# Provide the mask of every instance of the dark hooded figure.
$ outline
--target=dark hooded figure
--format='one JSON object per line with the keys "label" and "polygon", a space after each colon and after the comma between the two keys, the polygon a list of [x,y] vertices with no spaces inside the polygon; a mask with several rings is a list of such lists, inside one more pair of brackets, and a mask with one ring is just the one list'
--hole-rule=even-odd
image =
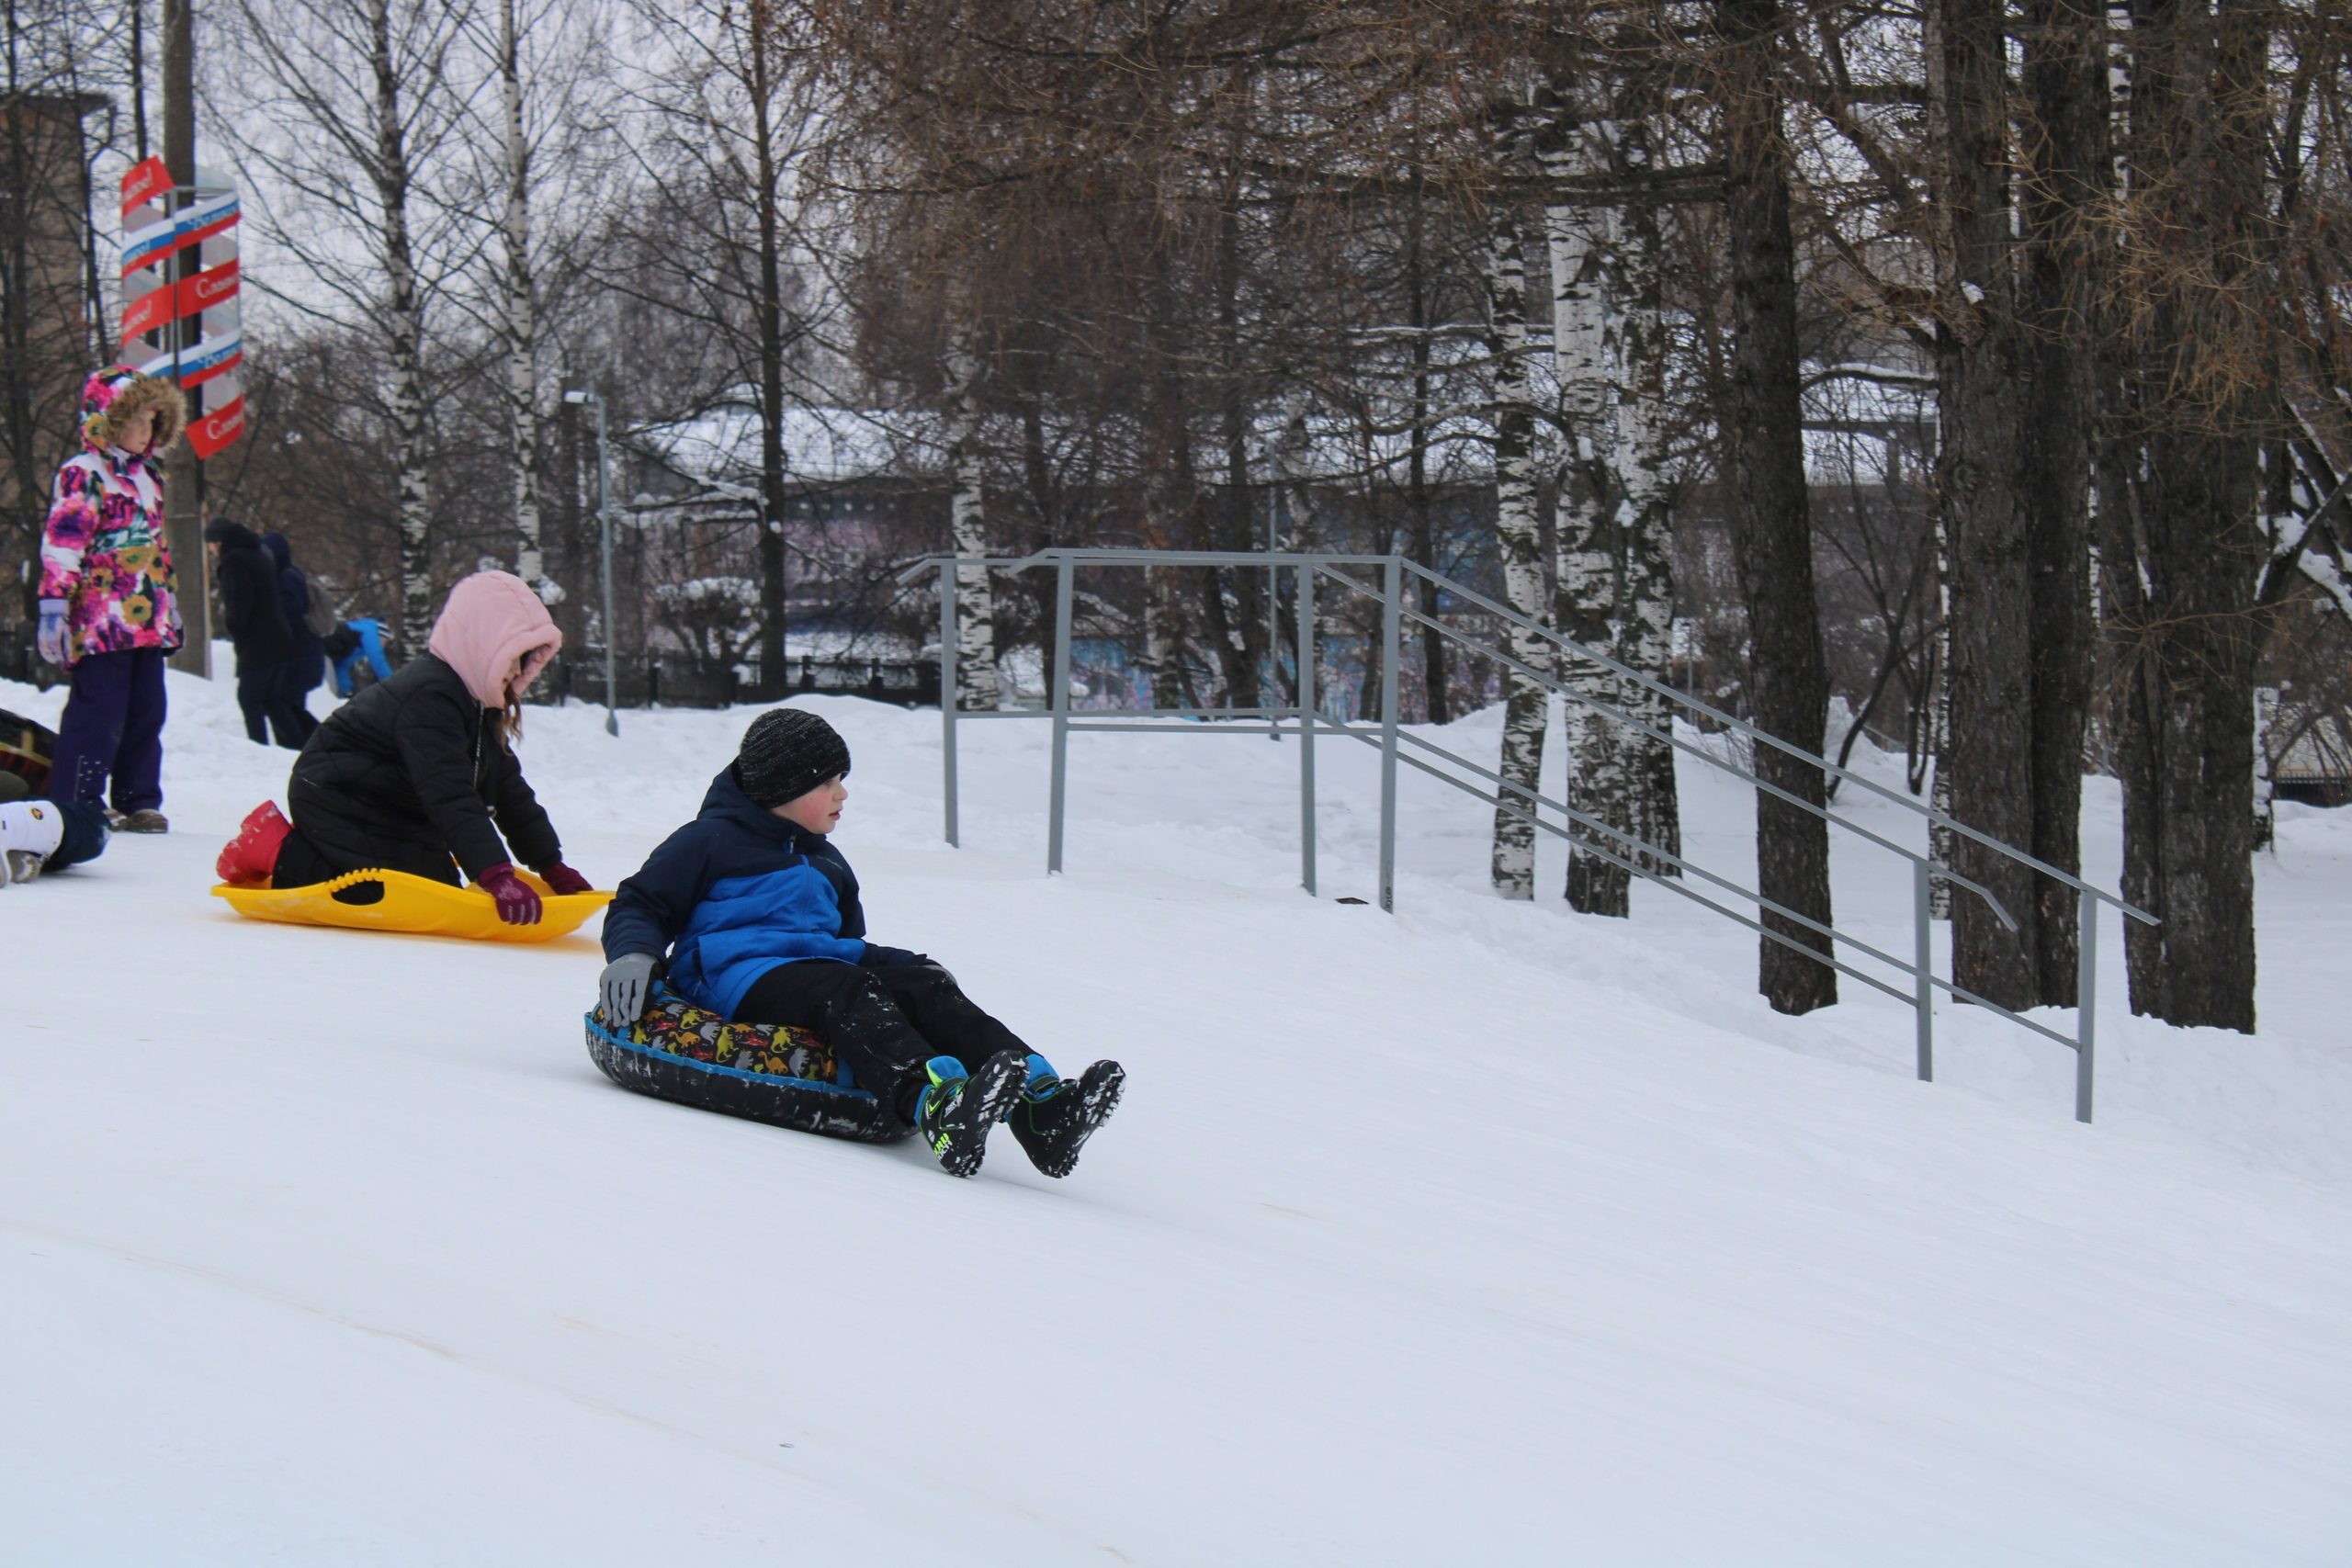
{"label": "dark hooded figure", "polygon": [[222,517],[207,524],[203,536],[216,557],[215,577],[223,613],[223,627],[235,651],[238,700],[250,740],[267,745],[273,728],[279,747],[300,750],[316,724],[287,695],[298,650],[278,592],[277,566],[255,534],[232,519]]}
{"label": "dark hooded figure", "polygon": [[310,627],[309,618],[312,604],[312,590],[306,576],[291,560],[290,543],[283,532],[272,531],[263,536],[263,546],[277,567],[277,585],[282,608],[293,637],[296,651],[288,694],[289,700],[307,716],[306,694],[325,682],[326,657],[322,641]]}

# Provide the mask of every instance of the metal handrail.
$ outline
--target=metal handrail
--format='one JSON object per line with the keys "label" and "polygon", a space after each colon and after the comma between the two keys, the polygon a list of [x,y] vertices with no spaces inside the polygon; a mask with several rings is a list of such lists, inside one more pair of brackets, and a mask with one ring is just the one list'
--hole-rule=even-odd
{"label": "metal handrail", "polygon": [[[1665,862],[1770,911],[1909,974],[1914,967],[1830,925],[1824,924],[1566,805],[1503,779],[1501,775],[1420,737],[1401,733],[1400,740],[1430,751],[1539,805],[1556,809],[1577,825],[1620,840],[1634,852]],[[1408,757],[1400,760],[1486,804],[1498,807],[1550,833],[1747,925],[1777,942],[1909,1003],[1913,996],[1826,955],[1820,951],[1693,894],[1674,881],[1544,820],[1536,813],[1488,794],[1419,760]],[[1928,982],[1962,1000],[1992,1010],[2025,1028],[2071,1048],[2075,1041],[1960,986],[1929,974]],[[1377,729],[1317,719],[1315,732],[1342,734],[1375,747],[1380,744]],[[1932,862],[1926,863],[1932,874],[1944,875]]]}
{"label": "metal handrail", "polygon": [[[2160,919],[2072,874],[1903,795],[1690,696],[1668,684],[1565,637],[1407,558],[1406,570],[1439,584],[1443,591],[1468,601],[1547,639],[1696,713],[1875,795],[2050,877],[2106,902],[2149,925],[2161,924]],[[1419,615],[1406,606],[1406,615],[1419,621]],[[1957,881],[1949,870],[1939,870],[1938,874]]]}
{"label": "metal handrail", "polygon": [[[1407,606],[1400,607],[1400,615],[1434,629],[1482,656],[1505,665],[1572,701],[1695,757],[1824,820],[1853,833],[1905,859],[1928,865],[1938,877],[1978,895],[2011,932],[2019,930],[2018,923],[1991,889],[1952,870],[1947,863],[1927,857],[1764,779],[1758,774],[1671,733],[1671,727],[1662,732],[1619,707],[1581,692],[1557,678],[1529,666],[1511,656]],[[1365,592],[1372,591],[1337,572],[1324,574]]]}
{"label": "metal handrail", "polygon": [[[940,582],[944,829],[949,844],[958,842],[956,725],[966,718],[1049,718],[1054,722],[1047,857],[1049,874],[1062,869],[1069,734],[1074,730],[1171,732],[1170,725],[1133,719],[1246,719],[1259,722],[1173,726],[1174,732],[1281,735],[1290,718],[1301,739],[1301,886],[1312,895],[1316,883],[1315,736],[1345,735],[1381,752],[1380,906],[1393,912],[1398,763],[1415,768],[1577,846],[1915,1008],[1918,1077],[1932,1079],[1932,996],[1937,989],[1987,1010],[2076,1052],[2076,1119],[2091,1121],[2096,1015],[2098,911],[2102,902],[2150,925],[2156,918],[2106,891],[1594,650],[1399,555],[1071,548],[1045,550],[1021,557],[926,556],[897,574],[901,583],[935,570]],[[1408,619],[1621,725],[1656,739],[1909,862],[1913,874],[1914,956],[1910,963],[1781,904],[1400,728],[1397,710],[1402,626]],[[1928,932],[1931,881],[1937,877],[1976,894],[2014,931],[2018,923],[1988,887],[1760,776],[1574,685],[1404,603],[1407,571],[1466,604],[1474,604],[1686,709],[1875,795],[2076,890],[2081,897],[2080,1004],[2073,1040],[1934,974]],[[1294,572],[1298,649],[1295,704],[1246,708],[1144,708],[1119,719],[1074,717],[1069,696],[1075,570],[1080,566],[1212,567]],[[1057,570],[1054,657],[1049,707],[958,713],[956,675],[958,568],[1021,571],[1042,566]],[[1321,718],[1317,684],[1315,585],[1326,578],[1382,605],[1380,723],[1360,725]],[[1654,868],[1668,864],[1829,942],[1826,952],[1709,898]],[[1909,994],[1838,959],[1838,942],[1912,978]],[[1408,745],[1495,784],[1495,794],[1403,750]],[[1340,567],[1381,567],[1377,588]],[[1546,807],[1562,813],[1569,828],[1542,818]]]}

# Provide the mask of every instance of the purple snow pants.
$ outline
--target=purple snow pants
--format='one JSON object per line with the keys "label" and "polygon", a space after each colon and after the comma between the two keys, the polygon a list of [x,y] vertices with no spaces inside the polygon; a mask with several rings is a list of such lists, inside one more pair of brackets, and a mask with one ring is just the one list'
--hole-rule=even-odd
{"label": "purple snow pants", "polygon": [[168,654],[160,649],[141,649],[87,654],[73,666],[69,696],[53,751],[49,794],[52,799],[105,803],[111,773],[113,808],[125,814],[161,807],[162,729],[167,714],[164,674]]}

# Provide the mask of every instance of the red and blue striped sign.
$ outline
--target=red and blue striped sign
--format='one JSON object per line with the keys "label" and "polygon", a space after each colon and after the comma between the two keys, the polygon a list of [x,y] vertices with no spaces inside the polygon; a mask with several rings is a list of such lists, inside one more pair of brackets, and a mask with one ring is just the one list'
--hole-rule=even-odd
{"label": "red and blue striped sign", "polygon": [[161,158],[148,158],[127,172],[122,183],[123,356],[147,374],[172,377],[184,389],[202,388],[187,434],[199,457],[210,457],[236,439],[243,430],[241,285],[235,230],[241,215],[237,191],[202,176],[195,188],[176,187]]}

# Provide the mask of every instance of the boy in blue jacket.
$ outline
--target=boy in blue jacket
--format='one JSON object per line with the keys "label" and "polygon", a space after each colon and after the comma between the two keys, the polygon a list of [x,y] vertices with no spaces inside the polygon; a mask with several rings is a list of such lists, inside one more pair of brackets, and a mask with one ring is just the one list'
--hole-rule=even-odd
{"label": "boy in blue jacket", "polygon": [[605,919],[601,1011],[618,1029],[637,1020],[658,969],[688,1000],[735,1021],[799,1026],[831,1044],[855,1078],[920,1134],[947,1172],[968,1177],[980,1167],[989,1127],[1005,1120],[1037,1169],[1058,1179],[1074,1168],[1084,1141],[1116,1106],[1125,1075],[1116,1062],[1098,1061],[1073,1083],[965,996],[952,976],[926,955],[866,942],[855,875],[828,837],[841,816],[851,754],[839,734],[818,715],[788,707],[763,714],[748,730],[735,761],[714,779],[695,819],[671,835],[617,890]]}

